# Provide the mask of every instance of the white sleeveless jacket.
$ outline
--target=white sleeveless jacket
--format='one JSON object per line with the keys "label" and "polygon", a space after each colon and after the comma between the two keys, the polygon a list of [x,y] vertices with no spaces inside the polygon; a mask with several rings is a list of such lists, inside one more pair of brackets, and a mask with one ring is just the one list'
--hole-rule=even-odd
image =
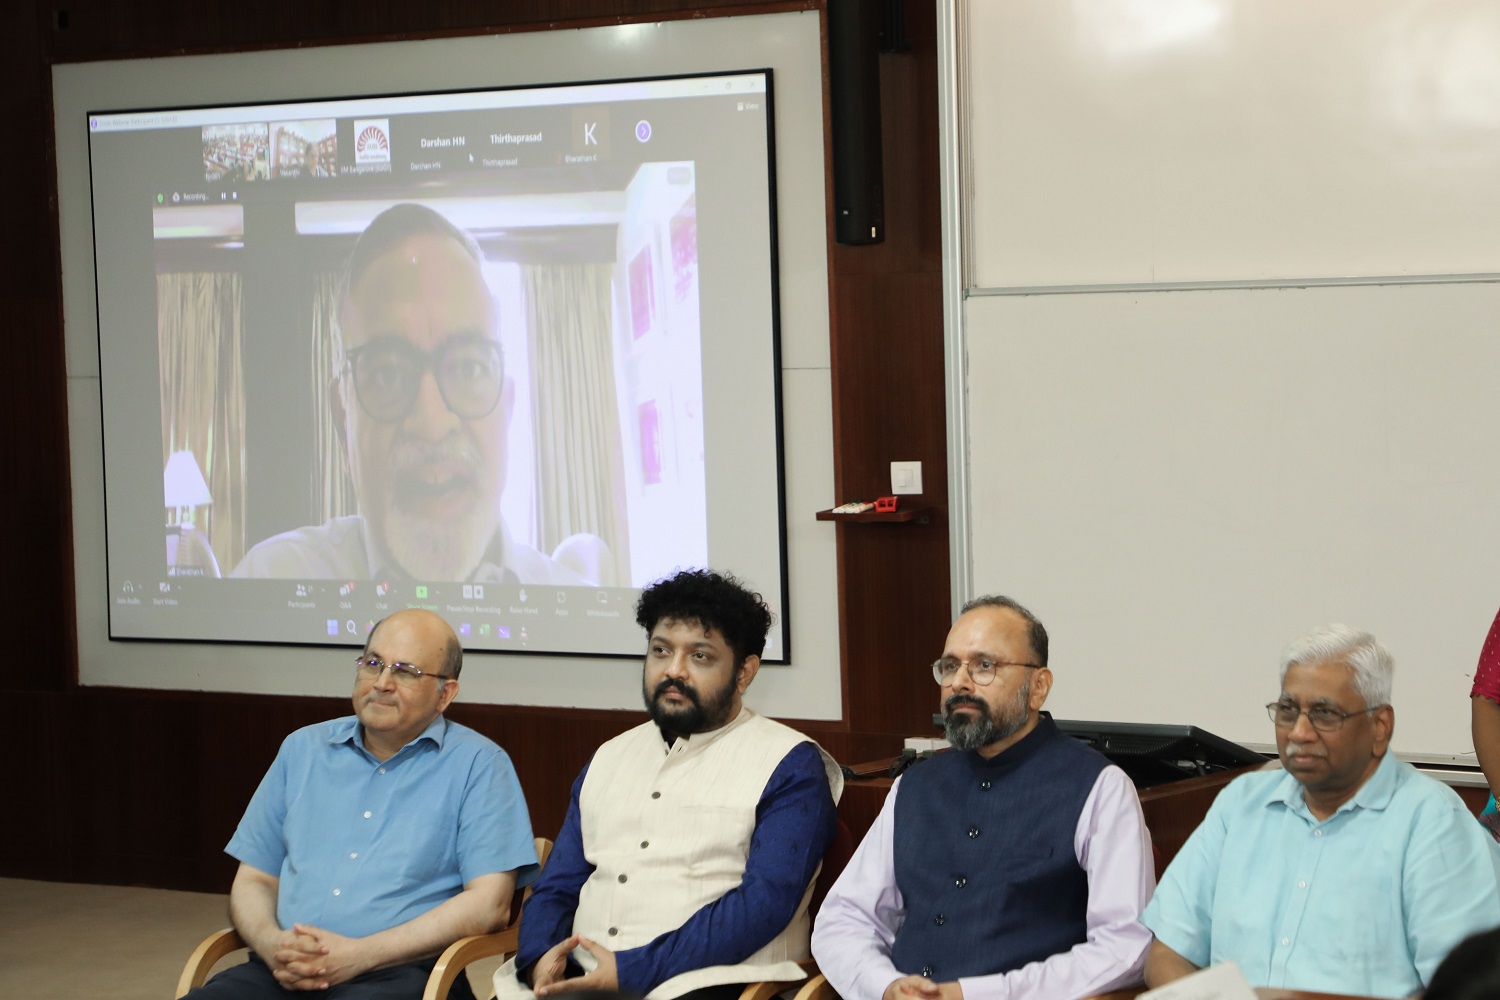
{"label": "white sleeveless jacket", "polygon": [[[581,890],[572,930],[614,951],[638,947],[684,924],[693,913],[740,884],[756,820],[756,807],[773,772],[789,752],[807,737],[746,708],[727,726],[667,745],[654,723],[647,722],[603,744],[593,758],[581,788],[579,810],[584,857],[596,868]],[[649,1000],[668,1000],[695,989],[727,983],[801,979],[804,975],[797,962],[810,956],[809,885],[790,924],[742,964],[695,969],[669,979],[648,993]],[[509,963],[495,977],[500,1000],[526,994]],[[844,783],[839,766],[819,747],[835,803]],[[591,955],[579,948],[574,955],[587,970],[594,965]]]}

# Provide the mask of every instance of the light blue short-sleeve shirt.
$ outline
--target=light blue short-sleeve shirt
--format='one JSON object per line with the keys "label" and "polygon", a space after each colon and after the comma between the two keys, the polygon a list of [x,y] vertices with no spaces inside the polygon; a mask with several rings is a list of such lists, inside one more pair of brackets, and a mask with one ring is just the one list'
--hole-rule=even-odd
{"label": "light blue short-sleeve shirt", "polygon": [[303,922],[358,938],[402,924],[458,894],[466,883],[485,874],[517,870],[519,886],[534,878],[537,861],[526,804],[509,757],[491,740],[440,715],[423,733],[384,763],[365,750],[357,718],[352,716],[303,728],[289,735],[256,792],[225,852],[251,867],[279,877],[277,916],[282,929]]}
{"label": "light blue short-sleeve shirt", "polygon": [[1202,823],[1169,866],[1142,919],[1159,941],[1198,967],[1234,959],[1252,985],[1397,998],[1422,990],[1445,955],[1468,935],[1500,925],[1500,852],[1454,791],[1387,753],[1367,783],[1326,821],[1319,822],[1308,810],[1300,783],[1285,771],[1258,772],[1235,780],[1221,792]]}

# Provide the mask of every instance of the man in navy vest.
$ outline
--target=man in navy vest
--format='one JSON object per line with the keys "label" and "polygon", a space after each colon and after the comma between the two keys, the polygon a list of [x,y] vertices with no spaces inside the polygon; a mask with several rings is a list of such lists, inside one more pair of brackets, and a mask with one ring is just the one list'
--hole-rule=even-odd
{"label": "man in navy vest", "polygon": [[821,907],[811,944],[821,970],[844,1000],[1071,1000],[1138,983],[1151,937],[1139,919],[1154,884],[1150,842],[1134,787],[1120,768],[1059,730],[1042,708],[1052,685],[1046,630],[1035,616],[1010,598],[995,596],[970,601],[948,635],[943,656],[933,664],[952,750],[914,767],[897,781],[875,823]]}

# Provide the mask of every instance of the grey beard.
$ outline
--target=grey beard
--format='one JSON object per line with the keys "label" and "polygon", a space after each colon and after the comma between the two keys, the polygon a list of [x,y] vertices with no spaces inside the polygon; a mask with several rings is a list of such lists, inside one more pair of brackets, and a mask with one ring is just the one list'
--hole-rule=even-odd
{"label": "grey beard", "polygon": [[946,738],[952,747],[962,750],[975,750],[1000,738],[994,735],[996,726],[986,710],[984,714],[972,718],[949,715],[945,719],[944,727]]}
{"label": "grey beard", "polygon": [[[975,750],[1010,737],[1022,728],[1029,718],[1030,681],[1020,687],[1011,703],[1003,707],[998,720],[988,704],[975,696],[953,695],[945,703],[945,736],[952,747],[962,750]],[[980,712],[973,718],[954,715],[951,708],[960,703],[974,705]]]}

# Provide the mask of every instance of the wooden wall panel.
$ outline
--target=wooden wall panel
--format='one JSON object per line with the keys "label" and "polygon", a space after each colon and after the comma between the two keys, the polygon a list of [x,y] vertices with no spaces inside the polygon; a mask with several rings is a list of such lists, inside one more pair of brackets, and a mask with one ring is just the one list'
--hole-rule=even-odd
{"label": "wooden wall panel", "polygon": [[837,501],[870,498],[890,491],[890,461],[922,461],[924,494],[901,501],[932,506],[929,523],[839,524],[840,619],[849,723],[854,730],[928,735],[939,694],[923,667],[939,655],[950,622],[946,446],[938,161],[935,6],[908,2],[905,29],[911,51],[881,55],[881,99],[886,241],[872,246],[835,246],[830,257]]}
{"label": "wooden wall panel", "polygon": [[0,107],[11,152],[0,158],[0,175],[7,195],[0,203],[0,225],[9,237],[0,243],[0,315],[4,331],[4,390],[0,392],[0,556],[0,604],[10,620],[23,625],[8,646],[19,659],[0,671],[0,691],[56,690],[73,680],[76,665],[64,352],[61,334],[57,228],[50,137],[50,82],[41,49],[37,9],[29,3],[17,3],[0,14]]}
{"label": "wooden wall panel", "polygon": [[[5,801],[25,822],[0,824],[0,875],[224,891],[235,865],[221,850],[282,738],[296,727],[348,712],[344,700],[81,688],[76,683],[67,423],[49,95],[52,62],[399,38],[822,6],[820,0],[522,0],[495,2],[320,4],[275,0],[253,4],[175,0],[88,0],[64,5],[23,1],[0,10],[0,72],[10,154],[2,160],[7,231],[0,285],[6,325],[7,392],[0,393],[0,582],[0,603],[13,622],[0,684],[19,723],[15,746],[24,758]],[[835,426],[836,484],[841,497],[885,492],[891,459],[921,459],[934,516],[926,525],[828,526],[840,532],[841,610],[845,673],[851,696],[846,720],[797,724],[846,763],[892,755],[904,735],[924,731],[938,692],[920,669],[938,653],[948,623],[946,498],[936,128],[935,11],[930,3],[910,2],[906,13],[911,52],[881,56],[887,241],[874,247],[830,247],[830,288],[834,392],[842,414]],[[642,714],[463,704],[460,700],[451,716],[497,740],[513,758],[538,832],[549,834],[560,826],[572,780],[599,743],[643,718]],[[904,398],[906,413],[886,411]]]}

